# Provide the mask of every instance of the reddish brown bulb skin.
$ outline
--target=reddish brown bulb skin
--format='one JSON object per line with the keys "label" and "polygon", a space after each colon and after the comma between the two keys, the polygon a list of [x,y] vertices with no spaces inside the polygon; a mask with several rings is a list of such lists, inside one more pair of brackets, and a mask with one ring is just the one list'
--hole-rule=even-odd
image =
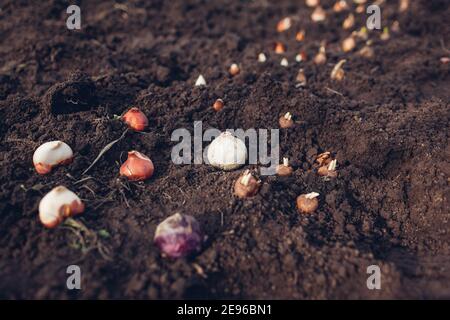
{"label": "reddish brown bulb skin", "polygon": [[309,214],[317,210],[319,204],[317,196],[316,198],[310,199],[306,198],[306,195],[299,195],[296,200],[297,208],[300,213]]}
{"label": "reddish brown bulb skin", "polygon": [[74,201],[69,205],[64,205],[60,207],[59,211],[58,218],[50,222],[45,223],[41,219],[41,223],[47,228],[51,229],[56,227],[60,224],[67,218],[83,213],[85,209],[85,205],[82,202]]}
{"label": "reddish brown bulb skin", "polygon": [[147,128],[148,124],[148,119],[145,114],[141,112],[138,108],[134,107],[133,107],[124,114],[122,118],[123,120],[129,127],[130,128],[135,131],[143,131]]}
{"label": "reddish brown bulb skin", "polygon": [[247,185],[242,184],[241,181],[243,177],[244,176],[240,176],[235,183],[234,190],[235,195],[240,198],[246,198],[255,196],[258,193],[260,185],[259,181],[257,180],[252,176],[249,180]]}
{"label": "reddish brown bulb skin", "polygon": [[132,151],[128,153],[128,159],[124,162],[120,168],[120,175],[126,177],[132,181],[141,181],[145,180],[149,178],[153,175],[154,171],[154,167],[153,163],[150,159],[146,157],[143,159],[141,154],[136,151]]}
{"label": "reddish brown bulb skin", "polygon": [[217,99],[213,105],[213,109],[217,112],[221,111],[223,109],[224,105],[224,103],[222,99]]}
{"label": "reddish brown bulb skin", "polygon": [[235,76],[239,74],[240,73],[240,69],[237,65],[233,65],[229,68],[229,72],[231,76]]}
{"label": "reddish brown bulb skin", "polygon": [[34,164],[35,169],[38,174],[43,175],[50,173],[54,167],[61,165],[65,165],[70,164],[73,160],[73,158],[69,158],[57,164],[53,165],[49,165],[42,163],[38,163]]}
{"label": "reddish brown bulb skin", "polygon": [[286,50],[286,48],[282,43],[278,42],[275,45],[275,49],[274,47],[275,53],[279,54],[283,54]]}
{"label": "reddish brown bulb skin", "polygon": [[276,172],[278,176],[290,176],[293,172],[293,168],[291,166],[279,165],[278,165],[276,169]]}
{"label": "reddish brown bulb skin", "polygon": [[291,119],[286,119],[283,115],[279,120],[279,124],[281,128],[289,128],[293,126],[294,125],[294,121]]}
{"label": "reddish brown bulb skin", "polygon": [[319,166],[326,166],[332,161],[330,152],[325,152],[320,154],[319,154],[316,159],[316,163],[317,162]]}

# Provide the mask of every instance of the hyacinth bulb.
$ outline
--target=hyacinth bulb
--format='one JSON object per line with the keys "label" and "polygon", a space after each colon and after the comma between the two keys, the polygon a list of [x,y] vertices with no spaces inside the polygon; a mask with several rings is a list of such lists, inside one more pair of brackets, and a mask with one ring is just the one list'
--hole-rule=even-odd
{"label": "hyacinth bulb", "polygon": [[163,220],[158,226],[155,233],[154,242],[164,255],[171,258],[175,258],[184,257],[200,250],[203,239],[199,224],[195,218],[189,215],[184,215],[177,213]]}

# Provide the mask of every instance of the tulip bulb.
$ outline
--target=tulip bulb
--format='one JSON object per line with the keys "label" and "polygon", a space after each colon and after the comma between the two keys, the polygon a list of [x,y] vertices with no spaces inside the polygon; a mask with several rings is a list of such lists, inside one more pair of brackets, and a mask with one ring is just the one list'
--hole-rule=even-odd
{"label": "tulip bulb", "polygon": [[148,119],[145,114],[141,112],[138,108],[134,107],[130,109],[123,115],[122,119],[132,130],[139,131],[143,131],[148,125]]}
{"label": "tulip bulb", "polygon": [[320,1],[318,0],[307,0],[305,1],[307,6],[310,7],[314,7],[318,5],[319,5]]}
{"label": "tulip bulb", "polygon": [[355,18],[353,14],[351,12],[345,20],[344,19],[343,25],[343,29],[347,30],[353,27],[355,23]]}
{"label": "tulip bulb", "polygon": [[319,51],[314,58],[314,63],[317,65],[321,65],[325,63],[327,59],[326,54],[326,50],[324,45],[322,45],[319,49]]}
{"label": "tulip bulb", "polygon": [[224,106],[224,104],[223,100],[219,98],[219,99],[216,100],[213,105],[213,109],[218,112],[222,110]]}
{"label": "tulip bulb", "polygon": [[42,224],[49,228],[53,228],[60,224],[65,219],[81,213],[84,211],[85,207],[77,195],[63,186],[58,186],[45,195],[41,200],[39,204],[39,217]]}
{"label": "tulip bulb", "polygon": [[292,23],[291,18],[287,17],[279,21],[277,25],[277,30],[278,32],[282,32],[287,30],[291,27]]}
{"label": "tulip bulb", "polygon": [[177,258],[189,255],[200,250],[202,245],[203,237],[200,229],[200,225],[194,217],[188,215],[184,215],[177,213],[167,218],[158,225],[155,233],[154,242],[164,255],[171,258]]}
{"label": "tulip bulb", "polygon": [[150,158],[137,151],[128,152],[128,157],[126,161],[122,165],[120,168],[120,176],[126,176],[129,180],[134,181],[140,181],[145,180],[149,178],[153,175],[154,171],[154,167],[153,163]]}
{"label": "tulip bulb", "polygon": [[324,9],[318,5],[311,15],[311,19],[315,22],[321,22],[325,20],[326,18],[326,13]]}
{"label": "tulip bulb", "polygon": [[355,48],[356,44],[356,42],[353,36],[348,36],[350,37],[345,38],[342,43],[342,49],[344,52],[348,52],[353,50]]}
{"label": "tulip bulb", "polygon": [[33,163],[36,170],[39,174],[45,174],[49,173],[52,169],[54,167],[61,164],[67,164],[71,162],[73,158],[73,152],[71,148],[65,143],[61,141],[51,141],[43,144],[36,149],[33,155]]}
{"label": "tulip bulb", "polygon": [[231,76],[235,76],[240,73],[240,69],[238,65],[235,63],[233,63],[229,68],[229,72]]}
{"label": "tulip bulb", "polygon": [[283,54],[286,50],[286,48],[282,43],[278,42],[275,45],[275,49],[274,49],[276,54]]}
{"label": "tulip bulb", "polygon": [[214,139],[208,147],[207,154],[207,158],[210,164],[215,167],[219,168],[223,170],[232,170],[237,168],[241,166],[245,163],[247,156],[247,149],[244,142],[240,139],[234,136],[228,131],[221,133],[218,137]]}

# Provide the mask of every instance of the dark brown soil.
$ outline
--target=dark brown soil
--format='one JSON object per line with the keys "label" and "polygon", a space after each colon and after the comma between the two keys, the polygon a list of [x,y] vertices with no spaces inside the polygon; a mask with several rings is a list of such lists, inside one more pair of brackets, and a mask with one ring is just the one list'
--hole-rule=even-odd
{"label": "dark brown soil", "polygon": [[[118,6],[114,1],[79,1],[82,12],[82,31],[69,31],[65,26],[67,2],[1,0],[0,9],[0,298],[145,298],[286,298],[290,299],[357,298],[450,298],[450,228],[449,65],[439,60],[450,55],[449,1],[414,0],[407,11],[399,14],[397,0],[382,4],[382,27],[398,21],[401,28],[386,41],[379,40],[380,31],[369,31],[376,56],[366,59],[354,52],[345,54],[338,47],[349,32],[340,28],[346,13],[332,14],[332,1],[322,1],[330,16],[325,24],[311,23],[311,10],[301,1],[230,1],[225,0],[129,1]],[[255,198],[241,200],[232,195],[234,181],[243,171],[222,172],[205,165],[174,165],[171,161],[171,131],[184,127],[193,130],[193,121],[202,120],[204,128],[278,128],[278,118],[289,110],[300,124],[280,132],[282,156],[289,156],[295,173],[290,177],[264,176],[259,194]],[[189,259],[169,260],[162,257],[152,241],[156,225],[177,210],[197,217],[208,237],[201,253]],[[61,183],[82,197],[88,210],[78,219],[89,231],[79,231],[85,245],[67,225],[49,231],[38,222],[37,205],[44,194]],[[73,163],[42,177],[33,170],[32,155],[38,144],[55,139],[69,143],[76,155]],[[85,176],[81,175],[105,145],[121,136],[126,127],[113,117],[136,105],[149,117],[150,127],[146,134],[128,132]],[[152,157],[156,174],[146,183],[132,183],[118,178],[119,166],[132,148]],[[334,151],[339,165],[339,178],[327,181],[318,176],[313,165],[315,156],[323,151]],[[298,214],[294,200],[299,194],[319,191],[319,210],[308,216]],[[66,267],[71,264],[81,265],[82,290],[66,290]],[[366,289],[366,267],[375,264],[382,268],[382,290]],[[297,89],[295,79],[299,65],[293,58],[303,48],[309,60],[301,64],[309,81],[306,87]],[[328,64],[318,67],[311,61],[322,40],[328,41]],[[339,83],[328,78],[333,65],[345,57],[345,79]],[[272,51],[275,40],[286,44],[289,67],[280,66],[281,57]],[[292,28],[282,34],[276,33],[276,22],[288,15],[295,18]],[[200,72],[205,76],[209,86],[199,89],[193,85]],[[225,100],[225,108],[217,114],[211,107],[217,97]],[[238,76],[230,77],[227,68],[236,61],[242,69]],[[296,42],[295,33],[305,27],[307,36],[303,43]],[[365,24],[366,15],[358,13],[355,30]],[[258,63],[256,56],[265,51],[267,63]]]}

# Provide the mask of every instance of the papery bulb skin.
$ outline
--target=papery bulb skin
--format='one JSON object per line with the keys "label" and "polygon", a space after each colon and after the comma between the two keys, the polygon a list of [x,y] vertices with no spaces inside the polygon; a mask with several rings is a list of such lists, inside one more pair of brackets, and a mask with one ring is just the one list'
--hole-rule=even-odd
{"label": "papery bulb skin", "polygon": [[154,240],[155,245],[160,249],[163,255],[172,258],[186,257],[196,252],[200,251],[203,240],[203,236],[199,224],[195,218],[189,215],[184,215],[177,213],[167,218],[159,224],[156,230]]}
{"label": "papery bulb skin", "polygon": [[237,179],[235,183],[234,189],[234,193],[237,197],[242,198],[247,198],[255,196],[258,193],[260,185],[260,181],[259,181],[248,171],[247,171]]}
{"label": "papery bulb skin", "polygon": [[317,210],[319,204],[318,199],[319,194],[314,192],[307,194],[303,194],[297,197],[296,202],[297,208],[299,212],[305,214],[309,214]]}
{"label": "papery bulb skin", "polygon": [[145,114],[135,107],[134,107],[130,109],[123,115],[122,119],[129,127],[130,128],[135,131],[143,131],[147,128],[148,124],[148,119]]}
{"label": "papery bulb skin", "polygon": [[150,158],[137,151],[130,151],[128,154],[128,159],[124,162],[120,168],[120,175],[126,177],[132,181],[141,181],[145,180],[149,178],[153,175],[154,171],[154,167],[153,163]]}

